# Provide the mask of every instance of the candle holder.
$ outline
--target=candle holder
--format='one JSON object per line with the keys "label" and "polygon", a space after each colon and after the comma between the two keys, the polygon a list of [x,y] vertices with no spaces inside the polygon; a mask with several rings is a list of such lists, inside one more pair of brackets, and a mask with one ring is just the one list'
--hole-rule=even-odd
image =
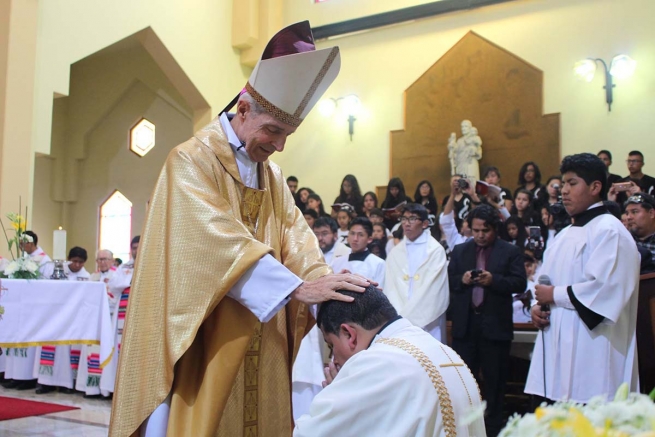
{"label": "candle holder", "polygon": [[53,273],[50,279],[55,280],[65,280],[67,279],[67,275],[65,274],[64,267],[64,261],[62,260],[54,260],[54,265],[55,265]]}

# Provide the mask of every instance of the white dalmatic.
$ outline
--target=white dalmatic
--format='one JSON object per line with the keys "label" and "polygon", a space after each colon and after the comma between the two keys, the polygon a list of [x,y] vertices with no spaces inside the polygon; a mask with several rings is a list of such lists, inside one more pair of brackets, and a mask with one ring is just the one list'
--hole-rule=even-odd
{"label": "white dalmatic", "polygon": [[[607,213],[599,215],[596,209],[586,211],[586,217],[575,217],[576,226],[570,226],[561,231],[556,239],[550,241],[544,256],[544,263],[540,274],[549,276],[554,287],[555,304],[551,305],[550,326],[538,334],[526,385],[525,392],[557,400],[567,399],[584,403],[594,396],[606,394],[611,398],[623,382],[628,383],[632,392],[638,390],[638,372],[636,356],[636,323],[639,277],[639,256],[633,239],[617,218]],[[595,327],[593,318],[588,317],[589,310],[596,314]]]}
{"label": "white dalmatic", "polygon": [[445,326],[446,318],[445,314],[449,303],[449,288],[446,253],[442,246],[431,235],[427,228],[414,242],[404,238],[387,257],[384,293],[399,313],[413,324],[424,329],[439,341],[445,341],[446,330]]}
{"label": "white dalmatic", "polygon": [[[457,353],[405,319],[400,319],[388,325],[377,335],[369,348],[354,355],[343,365],[332,383],[315,397],[308,414],[297,419],[293,437],[328,437],[340,435],[363,436],[418,436],[422,437],[452,435],[482,437],[486,436],[482,413],[470,423],[464,420],[473,410],[481,409],[481,400],[478,386],[471,372]],[[445,408],[446,403],[450,403],[451,409]]]}

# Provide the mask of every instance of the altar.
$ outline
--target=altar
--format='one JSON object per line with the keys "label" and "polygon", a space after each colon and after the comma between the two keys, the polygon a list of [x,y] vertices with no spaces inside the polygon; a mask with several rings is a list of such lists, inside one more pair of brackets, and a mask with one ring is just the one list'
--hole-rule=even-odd
{"label": "altar", "polygon": [[107,296],[106,285],[100,282],[40,280],[2,279],[0,283],[0,348],[22,348],[47,345],[99,345],[101,368],[110,362],[113,352],[114,335]]}

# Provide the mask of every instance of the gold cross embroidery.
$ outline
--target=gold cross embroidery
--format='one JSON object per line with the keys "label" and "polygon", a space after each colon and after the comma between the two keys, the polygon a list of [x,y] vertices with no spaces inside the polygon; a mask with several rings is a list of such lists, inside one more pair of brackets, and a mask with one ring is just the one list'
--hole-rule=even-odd
{"label": "gold cross embroidery", "polygon": [[247,187],[244,187],[241,209],[242,222],[247,226],[250,232],[254,235],[256,231],[259,214],[263,200],[265,190],[259,190]]}

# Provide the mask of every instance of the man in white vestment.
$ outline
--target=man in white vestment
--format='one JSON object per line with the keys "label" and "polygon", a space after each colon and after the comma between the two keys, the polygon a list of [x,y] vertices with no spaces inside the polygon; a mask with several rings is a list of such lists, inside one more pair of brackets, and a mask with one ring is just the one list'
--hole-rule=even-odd
{"label": "man in white vestment", "polygon": [[334,360],[326,370],[325,388],[315,397],[308,414],[297,419],[293,437],[325,437],[338,435],[361,436],[412,436],[419,437],[452,435],[486,437],[482,412],[468,422],[463,419],[474,410],[482,408],[479,390],[472,374],[459,356],[454,351],[399,315],[381,290],[370,287],[362,294],[343,292],[356,300],[348,306],[339,305],[337,301],[321,304],[317,322],[334,354]]}
{"label": "man in white vestment", "polygon": [[[51,392],[60,387],[61,392],[71,390],[74,386],[74,380],[76,376],[81,346],[77,345],[64,345],[54,346],[50,345],[37,348],[34,370],[34,377],[39,379],[36,394],[43,394]],[[89,280],[90,275],[83,266],[88,258],[87,251],[80,247],[73,247],[68,253],[68,263],[64,265],[64,270],[69,281],[82,281]],[[70,359],[72,354],[74,358]]]}
{"label": "man in white vestment", "polygon": [[[3,383],[3,387],[8,388],[14,388],[18,390],[26,390],[36,388],[36,380],[33,375],[35,363],[38,363],[37,347],[30,347],[28,348],[9,348],[5,350],[6,354],[5,367],[5,377],[7,381]],[[38,236],[32,231],[27,230],[23,233],[20,244],[21,248],[33,261],[39,265],[39,272],[44,279],[49,279],[54,270],[54,265],[49,257],[38,244]]]}
{"label": "man in white vestment", "polygon": [[328,265],[332,265],[332,261],[340,257],[349,255],[351,253],[351,249],[344,244],[338,241],[338,225],[335,220],[329,217],[321,217],[316,220],[313,226],[313,230],[319,242],[319,246]]}
{"label": "man in white vestment", "polygon": [[445,341],[445,315],[449,302],[449,288],[446,253],[442,246],[430,235],[427,209],[420,204],[407,204],[401,217],[404,234],[404,238],[387,257],[384,292],[399,313],[413,324],[424,329],[439,341]]}
{"label": "man in white vestment", "polygon": [[364,217],[356,217],[349,225],[349,230],[347,240],[352,252],[347,257],[345,256],[333,260],[331,265],[334,271],[340,272],[343,270],[347,270],[373,280],[378,283],[380,288],[384,288],[385,274],[385,261],[375,255],[372,254],[368,247],[372,240],[372,224],[368,218]]}
{"label": "man in white vestment", "polygon": [[115,334],[114,351],[110,361],[102,371],[100,382],[100,387],[101,393],[114,393],[114,388],[118,361],[120,354],[120,347],[129,297],[129,293],[131,285],[140,240],[140,236],[135,236],[130,242],[131,257],[129,261],[122,264],[118,267],[108,284],[109,292],[114,295],[119,296],[117,308],[112,317],[112,327]]}
{"label": "man in white vestment", "polygon": [[109,300],[109,304],[110,314],[113,314],[117,304],[119,297],[111,293],[108,285],[116,270],[113,264],[114,260],[113,254],[110,250],[102,249],[97,252],[96,261],[98,269],[92,274],[90,280],[97,282],[104,282],[107,286],[107,292]]}
{"label": "man in white vestment", "polygon": [[[601,201],[607,189],[605,164],[595,155],[586,153],[565,157],[561,165],[563,203],[574,224],[562,230],[556,239],[548,245],[540,275],[548,275],[553,285],[536,285],[535,293],[538,304],[531,309],[533,323],[541,329],[537,339],[524,392],[553,400],[567,399],[584,403],[597,395],[607,395],[610,399],[622,383],[628,383],[631,391],[638,391],[638,373],[636,355],[636,322],[640,264],[638,252],[633,239],[622,223],[609,213]],[[550,305],[550,311],[544,311],[543,305]]]}
{"label": "man in white vestment", "polygon": [[22,250],[29,255],[31,259],[39,265],[39,271],[43,279],[50,279],[54,270],[54,264],[51,259],[39,245],[38,247],[38,236],[32,231],[25,231],[23,235],[24,240],[21,244]]}
{"label": "man in white vestment", "polygon": [[[302,340],[292,371],[292,403],[294,420],[309,412],[309,407],[315,395],[321,391],[324,378],[323,369],[329,355],[326,351],[324,339],[318,327],[314,326]],[[349,247],[338,241],[338,223],[330,217],[321,217],[315,221],[313,229],[326,262],[334,271],[341,272],[333,267],[333,263],[342,258],[347,259],[351,252]]]}

